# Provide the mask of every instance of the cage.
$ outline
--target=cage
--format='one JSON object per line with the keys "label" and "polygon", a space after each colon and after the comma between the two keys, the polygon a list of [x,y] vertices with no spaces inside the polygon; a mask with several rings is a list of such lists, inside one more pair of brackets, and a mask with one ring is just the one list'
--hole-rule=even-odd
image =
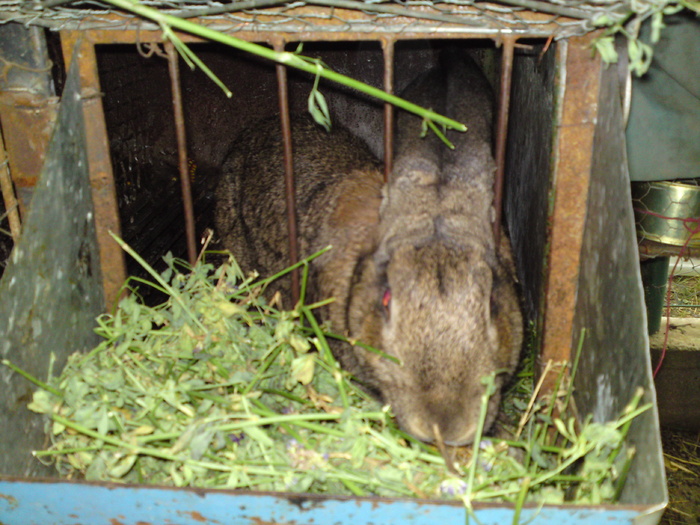
{"label": "cage", "polygon": [[[645,401],[654,402],[642,292],[626,168],[618,72],[591,55],[591,6],[555,7],[551,14],[489,4],[383,5],[364,12],[337,7],[293,6],[263,10],[252,4],[224,14],[218,4],[185,3],[169,6],[178,17],[199,16],[203,25],[281,50],[305,42],[305,52],[316,53],[329,63],[365,75],[368,83],[393,90],[393,71],[420,64],[421,41],[452,40],[473,50],[490,69],[499,97],[494,149],[503,186],[496,203],[511,233],[527,317],[539,326],[541,361],[569,359],[585,330],[575,394],[579,411],[603,422],[620,412],[637,386],[645,387]],[[0,286],[2,354],[39,377],[46,377],[50,352],[56,352],[56,368],[74,351],[94,344],[90,321],[117,297],[127,271],[124,256],[107,233],[124,231],[157,257],[170,248],[192,255],[198,227],[206,224],[208,186],[230,138],[243,126],[241,107],[250,109],[244,118],[254,118],[281,105],[283,112],[299,110],[309,79],[182,34],[224,78],[229,73],[243,95],[230,103],[198,72],[179,71],[176,58],[143,57],[164,37],[158,26],[113,10],[58,7],[32,13],[11,2],[4,18],[37,26],[5,25],[16,32],[9,38],[45,57],[41,26],[61,35],[55,56],[66,61],[67,80],[59,81],[61,108],[31,204],[22,235]],[[160,488],[57,481],[30,456],[42,441],[42,422],[24,409],[30,390],[23,380],[2,369],[4,381],[0,513],[3,523],[198,522],[342,523],[466,521],[465,507],[453,503]],[[521,519],[539,523],[657,523],[666,501],[656,407],[634,422],[627,440],[638,452],[619,504],[607,506],[552,506],[524,508]],[[24,78],[4,85],[3,133],[15,187],[30,188],[39,167],[20,167],[29,137],[50,118],[57,101],[49,87],[38,89]],[[480,523],[512,522],[515,510],[509,505],[474,505]],[[34,114],[33,127],[13,120],[8,114],[30,106]],[[22,64],[25,57],[2,44],[5,62]],[[380,124],[393,113],[380,105],[374,109]],[[17,92],[36,95],[29,105],[16,102]],[[46,63],[38,63],[36,76],[45,80]],[[212,127],[223,128],[228,137],[212,136]],[[379,154],[392,136],[381,136]],[[339,90],[338,105],[351,104]],[[255,87],[246,91],[244,77]]]}

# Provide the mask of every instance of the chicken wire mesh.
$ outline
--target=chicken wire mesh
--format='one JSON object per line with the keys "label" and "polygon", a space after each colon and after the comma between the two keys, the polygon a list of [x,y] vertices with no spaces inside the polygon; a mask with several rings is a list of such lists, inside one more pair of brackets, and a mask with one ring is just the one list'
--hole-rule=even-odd
{"label": "chicken wire mesh", "polygon": [[[197,18],[210,29],[231,33],[252,30],[263,32],[323,32],[400,33],[429,31],[433,33],[466,31],[489,34],[502,32],[532,36],[552,36],[560,38],[584,34],[601,25],[624,21],[631,12],[648,13],[658,9],[658,3],[639,0],[633,3],[626,0],[600,0],[596,1],[568,0],[541,1],[535,0],[503,0],[487,3],[470,0],[449,0],[438,2],[419,0],[396,1],[322,0],[291,2],[276,0],[244,0],[225,3],[208,0],[142,1],[141,5],[159,9],[168,14],[183,18]],[[56,0],[34,1],[10,0],[0,2],[0,20],[38,25],[57,30],[92,29],[157,29],[159,25],[144,21],[137,16],[117,10],[108,3]]]}
{"label": "chicken wire mesh", "polygon": [[633,195],[638,234],[640,238],[655,241],[660,243],[692,248],[700,248],[700,185],[696,179],[690,179],[681,182],[665,181],[634,184]]}

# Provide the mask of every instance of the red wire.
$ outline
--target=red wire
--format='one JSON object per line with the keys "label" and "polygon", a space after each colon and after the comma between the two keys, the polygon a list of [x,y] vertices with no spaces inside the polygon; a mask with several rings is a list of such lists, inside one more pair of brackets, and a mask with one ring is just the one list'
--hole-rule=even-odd
{"label": "red wire", "polygon": [[670,329],[670,315],[672,286],[674,275],[679,262],[687,249],[689,243],[693,236],[700,232],[700,217],[692,218],[688,218],[668,217],[648,210],[634,209],[638,212],[666,220],[677,220],[682,221],[684,226],[689,233],[688,237],[682,246],[677,257],[668,279],[666,297],[666,326],[664,336],[664,340],[661,355],[653,373],[653,378],[656,378],[666,356]]}

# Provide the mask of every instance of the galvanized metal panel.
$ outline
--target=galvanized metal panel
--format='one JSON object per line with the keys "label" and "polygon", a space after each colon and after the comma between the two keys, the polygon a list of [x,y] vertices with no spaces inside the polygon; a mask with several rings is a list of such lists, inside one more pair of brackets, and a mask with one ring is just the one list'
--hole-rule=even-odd
{"label": "galvanized metal panel", "polygon": [[[602,71],[599,98],[599,107],[593,146],[591,177],[582,247],[572,346],[576,347],[580,335],[585,328],[585,336],[579,367],[575,381],[577,406],[581,414],[592,414],[596,421],[607,421],[618,416],[640,386],[645,389],[644,402],[654,402],[655,394],[651,373],[646,320],[625,151],[625,142],[617,74],[615,67]],[[621,501],[663,507],[667,499],[657,411],[655,406],[632,423],[627,444],[636,447],[636,454]],[[661,515],[651,514],[648,523],[656,523]]]}
{"label": "galvanized metal panel", "polygon": [[[51,353],[56,355],[55,370],[60,371],[70,353],[94,346],[96,337],[93,332],[96,317],[102,310],[103,305],[98,256],[85,150],[85,134],[77,80],[77,71],[73,69],[65,90],[58,123],[55,129],[41,178],[36,188],[28,218],[25,222],[22,236],[15,247],[0,285],[0,356],[11,361],[40,379],[46,379]],[[4,366],[0,366],[0,473],[27,476],[46,471],[31,457],[31,451],[40,447],[45,439],[43,419],[25,408],[34,388],[30,383]]]}
{"label": "galvanized metal panel", "polygon": [[35,26],[27,26],[17,23],[8,23],[0,25],[0,53],[5,61],[3,75],[0,76],[0,90],[6,90],[30,92],[48,98],[54,94],[51,77],[48,73],[51,66],[48,56],[47,44],[42,29]]}
{"label": "galvanized metal panel", "polygon": [[0,118],[2,125],[4,143],[9,159],[10,172],[20,203],[20,212],[24,215],[31,199],[32,192],[42,168],[46,150],[56,114],[57,99],[54,95],[54,88],[51,76],[51,62],[48,57],[47,44],[42,30],[37,27],[28,27],[15,23],[0,24],[0,55],[3,65],[3,73],[0,77]]}

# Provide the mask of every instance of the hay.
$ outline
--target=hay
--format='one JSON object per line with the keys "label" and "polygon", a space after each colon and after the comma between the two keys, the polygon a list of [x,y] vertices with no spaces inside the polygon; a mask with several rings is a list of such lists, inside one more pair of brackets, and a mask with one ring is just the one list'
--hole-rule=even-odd
{"label": "hay", "polygon": [[[630,421],[649,406],[638,407],[640,391],[618,420],[603,424],[584,421],[579,425],[568,413],[570,391],[562,380],[553,396],[533,398],[532,367],[524,369],[506,397],[504,409],[517,424],[509,439],[477,437],[478,447],[459,449],[449,470],[437,448],[417,441],[396,427],[389,407],[379,407],[335,362],[326,339],[333,336],[317,324],[311,312],[319,305],[299,305],[294,311],[280,311],[264,299],[263,290],[270,281],[244,277],[233,259],[218,267],[202,261],[191,269],[183,262],[167,256],[168,269],[160,276],[147,267],[154,279],[149,284],[168,296],[165,302],[152,308],[141,303],[136,292],[123,299],[113,314],[100,316],[97,331],[105,340],[90,353],[72,355],[62,373],[45,384],[5,362],[40,386],[28,408],[46,416],[51,446],[34,454],[43,462],[53,462],[63,478],[198,487],[381,496],[462,499],[469,506],[475,501],[562,503],[566,501],[595,504],[616,501],[635,452],[623,443]],[[483,378],[490,391],[494,388],[494,376]],[[482,424],[489,397],[482,398]]]}

